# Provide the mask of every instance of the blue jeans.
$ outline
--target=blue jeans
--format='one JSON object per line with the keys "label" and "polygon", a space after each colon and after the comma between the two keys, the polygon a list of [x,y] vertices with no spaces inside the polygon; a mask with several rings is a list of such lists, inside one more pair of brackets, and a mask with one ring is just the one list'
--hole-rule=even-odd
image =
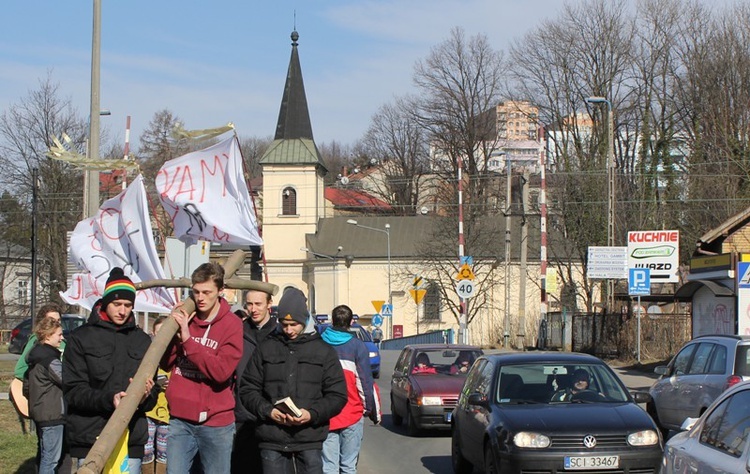
{"label": "blue jeans", "polygon": [[261,449],[262,469],[263,474],[322,474],[322,459],[321,450],[315,449],[293,452],[284,452],[267,449]]}
{"label": "blue jeans", "polygon": [[345,428],[329,432],[322,449],[323,471],[326,474],[355,474],[359,454],[363,437],[364,425],[364,417],[357,422]]}
{"label": "blue jeans", "polygon": [[184,474],[190,472],[194,457],[199,451],[203,474],[226,474],[230,473],[232,447],[235,429],[234,423],[221,427],[214,427],[191,423],[177,418],[170,419],[169,432],[167,440],[167,474]]}
{"label": "blue jeans", "polygon": [[38,427],[37,431],[40,454],[39,474],[54,474],[60,460],[62,453],[64,425],[60,425],[44,427]]}
{"label": "blue jeans", "polygon": [[[128,468],[130,474],[141,474],[141,470],[142,460],[141,458],[128,458]],[[78,458],[78,466],[79,468],[83,466],[85,458]]]}

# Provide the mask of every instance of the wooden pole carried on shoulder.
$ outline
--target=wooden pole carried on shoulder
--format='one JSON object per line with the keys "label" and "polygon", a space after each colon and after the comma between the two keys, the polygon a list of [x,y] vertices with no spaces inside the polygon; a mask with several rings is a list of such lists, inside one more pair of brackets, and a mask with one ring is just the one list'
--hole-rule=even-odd
{"label": "wooden pole carried on shoulder", "polygon": [[[153,377],[157,370],[160,360],[180,327],[172,317],[165,319],[160,330],[153,339],[132,381],[126,391],[127,396],[123,397],[85,459],[77,474],[97,474],[101,473],[108,459],[137,409],[146,388],[147,381]],[[224,266],[225,274],[225,284],[226,288],[259,290],[274,295],[278,292],[278,286],[268,283],[231,277],[245,264],[246,252],[237,249],[229,258]],[[136,289],[140,289],[163,286],[168,287],[191,287],[191,282],[188,278],[173,280],[152,280],[135,284]],[[192,298],[187,298],[181,305],[189,315],[197,309]]]}

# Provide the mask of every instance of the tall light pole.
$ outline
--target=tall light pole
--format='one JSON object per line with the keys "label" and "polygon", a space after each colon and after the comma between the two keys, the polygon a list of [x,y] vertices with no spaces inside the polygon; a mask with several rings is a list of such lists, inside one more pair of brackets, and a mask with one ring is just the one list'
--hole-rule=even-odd
{"label": "tall light pole", "polygon": [[338,296],[337,283],[337,261],[339,257],[340,252],[343,250],[343,246],[338,246],[336,254],[332,255],[325,254],[316,252],[306,247],[300,248],[301,251],[307,252],[317,257],[326,258],[332,260],[333,288],[333,304],[332,308],[339,304]]}
{"label": "tall light pole", "polygon": [[[388,284],[388,304],[392,307],[391,282],[392,284],[391,275],[391,258],[390,235],[390,223],[385,223],[384,230],[359,224],[357,220],[349,219],[347,223],[361,228],[386,234],[387,238],[387,262]],[[388,318],[389,322],[388,327],[388,337],[392,339],[392,317]]]}
{"label": "tall light pole", "polygon": [[[607,246],[615,246],[615,207],[614,203],[615,197],[615,167],[614,144],[614,133],[613,110],[611,101],[601,96],[586,97],[585,102],[592,104],[606,104],[608,115],[608,149],[607,172]],[[607,279],[607,299],[608,311],[614,311],[614,289],[613,280]]]}
{"label": "tall light pole", "polygon": [[[93,0],[92,56],[91,61],[91,80],[89,125],[88,158],[93,161],[99,161],[100,129],[99,117],[100,107],[100,67],[101,45],[101,0]],[[86,195],[86,203],[84,219],[95,215],[99,206],[99,170],[86,170],[87,182],[84,187]]]}

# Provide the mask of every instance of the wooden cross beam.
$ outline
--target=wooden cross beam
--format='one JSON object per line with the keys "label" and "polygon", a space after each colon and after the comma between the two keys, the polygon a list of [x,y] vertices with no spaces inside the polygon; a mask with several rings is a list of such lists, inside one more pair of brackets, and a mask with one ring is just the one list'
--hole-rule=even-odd
{"label": "wooden cross beam", "polygon": [[[85,459],[83,464],[76,472],[80,474],[98,474],[102,472],[106,462],[129,423],[139,404],[146,387],[146,382],[156,373],[159,362],[179,328],[172,317],[165,319],[160,330],[153,339],[132,381],[126,391],[127,396],[123,397]],[[232,289],[241,289],[258,290],[274,295],[278,292],[278,285],[232,277],[243,266],[247,253],[237,249],[229,258],[224,266],[225,274],[225,287]],[[134,284],[137,289],[156,287],[190,287],[192,283],[187,277],[174,280],[151,280]],[[195,311],[195,303],[191,297],[181,303],[186,312],[190,314]]]}

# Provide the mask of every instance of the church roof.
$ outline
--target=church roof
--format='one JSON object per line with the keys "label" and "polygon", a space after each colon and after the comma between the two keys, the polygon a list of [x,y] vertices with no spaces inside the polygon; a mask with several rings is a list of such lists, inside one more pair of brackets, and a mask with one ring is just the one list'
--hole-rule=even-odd
{"label": "church roof", "polygon": [[292,165],[305,165],[314,164],[320,166],[325,173],[327,169],[314,141],[297,46],[299,37],[298,31],[293,31],[291,35],[292,43],[292,51],[275,134],[274,141],[260,160],[261,165],[275,164]]}

